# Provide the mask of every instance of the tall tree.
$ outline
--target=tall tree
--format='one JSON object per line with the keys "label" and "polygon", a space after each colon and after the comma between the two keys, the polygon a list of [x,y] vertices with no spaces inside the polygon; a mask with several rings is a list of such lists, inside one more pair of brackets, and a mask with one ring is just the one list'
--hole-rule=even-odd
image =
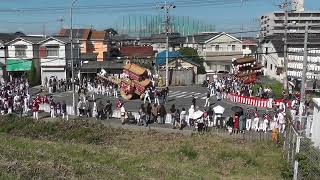
{"label": "tall tree", "polygon": [[189,47],[184,47],[179,50],[179,52],[186,58],[188,58],[194,62],[200,64],[200,65],[197,69],[198,72],[196,73],[200,74],[204,74],[206,73],[205,68],[203,64],[204,63],[204,59],[200,57],[196,49]]}

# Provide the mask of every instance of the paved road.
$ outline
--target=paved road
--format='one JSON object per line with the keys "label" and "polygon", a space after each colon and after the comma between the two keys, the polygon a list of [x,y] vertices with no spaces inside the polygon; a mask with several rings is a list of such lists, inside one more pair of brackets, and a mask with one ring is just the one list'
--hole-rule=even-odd
{"label": "paved road", "polygon": [[[197,105],[200,109],[204,110],[205,108],[203,107],[205,102],[206,94],[208,92],[207,88],[199,86],[182,86],[178,87],[170,87],[168,102],[165,106],[168,112],[172,104],[175,104],[176,108],[180,109],[183,107],[187,109],[190,107],[192,99],[192,95],[196,96],[197,101]],[[238,105],[244,108],[250,107],[251,108],[255,108],[248,106],[239,104],[235,104],[230,102],[224,101],[217,101],[215,97],[211,97],[210,100],[212,107],[219,105],[224,106],[225,110],[224,116],[228,116],[232,113],[231,109],[234,105]],[[52,94],[52,95],[56,101],[60,101],[65,100],[68,105],[72,105],[72,92],[63,92],[61,93]],[[134,100],[124,100],[126,107],[128,111],[137,111],[140,106],[143,102],[139,98]],[[96,95],[96,99],[101,101],[105,104],[108,99],[115,104],[116,100],[114,97],[109,97],[100,95]],[[259,109],[260,113],[264,113],[266,109]],[[119,95],[120,99],[122,97]]]}

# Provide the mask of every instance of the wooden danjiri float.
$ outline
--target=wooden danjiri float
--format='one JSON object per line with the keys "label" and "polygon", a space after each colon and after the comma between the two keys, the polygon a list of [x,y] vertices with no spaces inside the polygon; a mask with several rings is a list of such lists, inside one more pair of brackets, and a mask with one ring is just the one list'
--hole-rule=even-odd
{"label": "wooden danjiri float", "polygon": [[[136,64],[130,63],[130,61],[128,61],[123,67],[123,74],[122,74],[120,79],[117,81],[112,80],[113,82],[118,84],[120,88],[120,93],[123,98],[127,100],[129,100],[133,98],[138,96],[142,99],[144,97],[144,93],[147,88],[151,85],[151,80],[149,79],[147,69],[144,68]],[[105,80],[111,81],[110,80],[110,79],[104,76],[107,74],[102,72],[97,76],[99,77]]]}

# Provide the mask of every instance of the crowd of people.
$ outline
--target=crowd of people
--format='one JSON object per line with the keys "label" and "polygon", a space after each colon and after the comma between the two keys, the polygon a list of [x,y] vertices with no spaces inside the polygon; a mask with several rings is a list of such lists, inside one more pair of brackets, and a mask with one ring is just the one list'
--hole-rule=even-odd
{"label": "crowd of people", "polygon": [[30,107],[31,99],[31,95],[30,86],[28,80],[24,78],[17,78],[10,81],[6,81],[2,79],[1,78],[0,85],[0,111],[2,115],[6,114],[17,113],[21,115],[25,114],[29,111]]}
{"label": "crowd of people", "polygon": [[[140,106],[137,114],[134,118],[134,123],[141,125],[147,126],[151,123],[155,123],[162,124],[170,122],[174,128],[182,129],[187,126],[191,126],[200,131],[212,127],[226,128],[231,133],[240,133],[246,131],[258,131],[267,132],[277,128],[280,132],[284,132],[286,122],[285,117],[287,107],[293,116],[297,115],[299,102],[298,100],[294,99],[289,100],[279,106],[274,105],[270,108],[266,109],[263,114],[256,109],[246,109],[240,112],[224,115],[215,113],[210,101],[214,96],[216,101],[220,101],[226,97],[228,93],[234,93],[245,96],[254,96],[264,97],[272,93],[272,89],[260,87],[254,95],[250,84],[244,84],[241,80],[231,76],[225,76],[217,78],[210,82],[208,80],[208,92],[206,95],[204,107],[197,103],[197,98],[193,95],[189,108],[177,108],[174,104],[169,107],[165,107],[168,101],[169,91],[169,87],[160,89],[151,86],[145,90],[143,102]],[[123,101],[117,97],[119,89],[117,84],[108,81],[97,79],[88,79],[84,78],[81,80],[75,79],[75,89],[79,96],[77,107],[77,115],[83,117],[94,117],[98,119],[109,119],[115,116],[121,119],[123,124],[129,123],[132,118],[126,109]],[[31,110],[33,113],[33,118],[38,119],[41,104],[48,104],[51,117],[60,117],[68,119],[67,105],[65,101],[57,102],[51,97],[37,95],[32,98],[29,85],[28,80],[23,78],[18,78],[8,82],[2,80],[0,83],[0,108],[1,114],[6,114],[14,112],[23,115],[27,115]],[[58,80],[54,77],[46,81],[44,88],[50,93],[67,91],[72,89],[71,82],[63,80]],[[114,106],[109,98],[105,104],[94,97],[99,94],[116,99]]]}

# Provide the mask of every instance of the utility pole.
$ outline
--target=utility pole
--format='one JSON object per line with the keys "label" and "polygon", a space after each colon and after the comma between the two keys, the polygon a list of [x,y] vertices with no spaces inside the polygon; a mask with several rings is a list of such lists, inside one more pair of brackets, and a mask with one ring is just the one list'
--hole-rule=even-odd
{"label": "utility pole", "polygon": [[[304,54],[303,63],[302,78],[300,94],[301,94],[300,102],[299,107],[299,120],[300,124],[304,124],[302,122],[303,111],[304,109],[304,105],[306,97],[305,91],[306,89],[307,70],[308,48],[308,22],[305,26],[305,30],[304,45]],[[295,160],[294,163],[294,172],[293,179],[296,180],[298,179],[298,165],[299,165],[297,160]],[[296,153],[299,153],[300,149],[300,138],[298,135],[296,143]]]}
{"label": "utility pole", "polygon": [[162,7],[161,5],[161,9],[164,9],[165,11],[165,22],[166,38],[166,87],[170,86],[169,85],[169,72],[168,68],[169,54],[169,38],[170,22],[169,11],[171,8],[175,8],[177,7],[172,4],[168,4],[166,0],[165,3]]}
{"label": "utility pole", "polygon": [[283,87],[285,92],[288,93],[288,55],[287,51],[288,49],[287,45],[288,27],[288,15],[289,9],[288,9],[289,4],[288,0],[284,0],[286,1],[282,4],[282,7],[284,10],[285,15],[284,20],[284,72],[283,83]]}
{"label": "utility pole", "polygon": [[71,47],[70,51],[71,53],[70,57],[71,61],[71,71],[72,75],[71,79],[72,87],[72,103],[73,107],[74,115],[77,115],[76,111],[77,111],[76,105],[75,94],[75,85],[74,68],[74,63],[73,44],[73,7],[77,0],[71,0],[70,13],[70,35]]}
{"label": "utility pole", "polygon": [[300,93],[301,95],[299,109],[299,120],[302,124],[302,118],[304,106],[304,103],[306,99],[306,92],[305,94],[306,88],[307,73],[307,69],[308,49],[308,24],[306,24],[305,27],[304,48],[304,55],[303,62],[302,79]]}

